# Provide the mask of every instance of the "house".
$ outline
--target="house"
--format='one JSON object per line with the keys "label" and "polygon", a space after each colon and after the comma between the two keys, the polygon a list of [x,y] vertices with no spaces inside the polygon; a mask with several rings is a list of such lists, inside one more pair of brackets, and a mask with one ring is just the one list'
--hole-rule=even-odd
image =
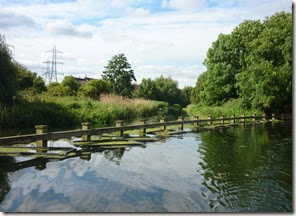
{"label": "house", "polygon": [[90,78],[85,75],[85,77],[84,78],[80,78],[79,76],[79,78],[75,77],[74,78],[79,82],[81,86],[85,85],[88,81],[93,80],[93,78]]}

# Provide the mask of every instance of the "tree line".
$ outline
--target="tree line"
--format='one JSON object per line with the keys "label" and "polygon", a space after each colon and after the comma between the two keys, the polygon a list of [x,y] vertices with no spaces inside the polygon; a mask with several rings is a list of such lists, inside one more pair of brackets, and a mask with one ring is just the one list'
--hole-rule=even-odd
{"label": "tree line", "polygon": [[94,99],[99,99],[101,94],[114,94],[129,98],[142,98],[167,102],[172,105],[177,104],[184,107],[188,104],[187,94],[178,88],[178,82],[169,77],[160,76],[154,80],[150,79],[143,79],[139,86],[132,83],[136,78],[134,72],[125,55],[123,54],[119,54],[112,57],[109,61],[103,72],[101,79],[92,79],[82,86],[80,84],[73,76],[65,76],[61,83],[53,82],[46,86],[42,78],[35,73],[32,72],[17,62],[12,58],[12,54],[7,45],[4,36],[0,36],[0,71],[2,79],[0,81],[0,102],[6,104],[11,104],[20,91],[26,90],[37,94],[45,92],[54,96],[79,96],[88,97]]}
{"label": "tree line", "polygon": [[124,54],[115,55],[109,61],[103,72],[101,79],[94,79],[81,86],[73,76],[66,76],[61,83],[51,83],[46,87],[41,77],[25,68],[13,59],[4,37],[0,35],[0,103],[11,104],[19,91],[28,90],[37,93],[45,91],[56,96],[83,96],[99,100],[101,93],[114,94],[130,98],[134,97],[167,102],[172,105],[177,104],[184,107],[191,103],[203,106],[222,106],[229,101],[236,100],[243,109],[256,109],[268,112],[274,112],[291,111],[292,103],[292,13],[281,12],[268,17],[264,21],[256,20],[248,20],[241,23],[229,34],[220,34],[217,39],[208,50],[204,64],[207,70],[199,76],[195,87],[188,86],[182,89],[178,88],[178,82],[169,77],[160,76],[154,79],[149,78],[143,79],[139,85],[132,84],[136,79],[134,72]]}
{"label": "tree line", "polygon": [[231,100],[239,100],[242,107],[246,109],[258,109],[267,112],[272,112],[291,111],[292,101],[292,13],[281,12],[267,18],[262,22],[259,20],[248,20],[241,23],[229,34],[220,34],[217,39],[208,50],[204,64],[207,70],[199,76],[195,87],[191,94],[191,102],[196,104],[208,106],[222,105]]}

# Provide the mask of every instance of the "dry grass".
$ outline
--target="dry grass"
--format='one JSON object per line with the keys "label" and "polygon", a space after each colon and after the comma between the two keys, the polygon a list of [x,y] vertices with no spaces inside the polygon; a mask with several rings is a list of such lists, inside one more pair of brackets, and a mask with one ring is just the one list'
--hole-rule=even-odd
{"label": "dry grass", "polygon": [[129,107],[131,106],[138,105],[150,106],[155,104],[155,102],[150,100],[143,99],[137,98],[133,99],[127,98],[121,96],[108,94],[103,94],[102,96],[101,94],[100,101],[103,103],[108,104],[121,105]]}

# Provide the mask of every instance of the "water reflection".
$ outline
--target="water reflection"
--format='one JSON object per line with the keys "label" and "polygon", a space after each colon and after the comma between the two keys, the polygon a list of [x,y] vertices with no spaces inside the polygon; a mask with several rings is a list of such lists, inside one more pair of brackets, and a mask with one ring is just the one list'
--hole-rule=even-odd
{"label": "water reflection", "polygon": [[[2,173],[0,169],[0,204],[4,199],[5,197],[10,190],[11,187],[10,184],[8,177],[8,174],[4,172],[3,171]],[[0,157],[0,164],[2,165],[7,164],[7,166],[8,166],[14,162],[15,162],[15,159],[12,157]]]}
{"label": "water reflection", "polygon": [[210,207],[214,209],[223,206],[227,210],[240,209],[241,212],[264,211],[291,211],[292,189],[292,174],[291,130],[283,131],[280,125],[266,125],[238,127],[230,130],[213,130],[209,133],[202,133],[201,137],[202,141],[198,151],[202,160],[198,165],[202,168],[197,170],[204,178],[203,184],[210,192]]}
{"label": "water reflection", "polygon": [[[292,211],[292,138],[291,125],[276,124],[272,125],[261,125],[216,129],[199,133],[189,133],[169,138],[164,142],[148,143],[145,148],[135,147],[108,149],[92,148],[84,149],[81,156],[59,161],[37,159],[26,162],[21,168],[19,164],[8,168],[0,176],[1,186],[0,211],[11,212],[143,212],[219,212]],[[12,160],[11,164],[19,163]]]}

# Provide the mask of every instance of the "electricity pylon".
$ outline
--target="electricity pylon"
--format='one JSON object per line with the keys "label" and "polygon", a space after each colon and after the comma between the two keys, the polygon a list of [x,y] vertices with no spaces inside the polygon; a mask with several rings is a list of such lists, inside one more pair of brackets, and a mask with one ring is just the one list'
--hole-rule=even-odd
{"label": "electricity pylon", "polygon": [[[44,76],[45,78],[45,83],[51,83],[53,81],[57,82],[57,75],[58,73],[57,68],[57,64],[64,64],[60,61],[57,61],[57,54],[62,54],[62,52],[57,50],[56,51],[56,47],[54,44],[53,49],[54,50],[46,51],[44,52],[48,53],[52,53],[52,56],[50,61],[48,56],[46,61],[43,61],[44,64],[46,64]],[[60,72],[59,74],[61,74]]]}

